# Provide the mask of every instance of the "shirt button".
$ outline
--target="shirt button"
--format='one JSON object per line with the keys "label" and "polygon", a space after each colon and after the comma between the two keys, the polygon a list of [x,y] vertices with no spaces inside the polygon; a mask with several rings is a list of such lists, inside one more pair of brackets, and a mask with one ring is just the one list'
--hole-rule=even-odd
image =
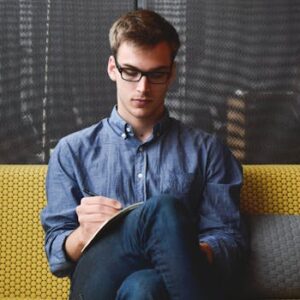
{"label": "shirt button", "polygon": [[143,178],[143,174],[141,173],[139,173],[138,176],[139,179],[142,179]]}
{"label": "shirt button", "polygon": [[126,137],[127,137],[125,133],[122,133],[121,137],[124,139],[126,139]]}
{"label": "shirt button", "polygon": [[143,152],[144,148],[143,150],[143,147],[139,147],[139,151],[138,149],[139,152]]}

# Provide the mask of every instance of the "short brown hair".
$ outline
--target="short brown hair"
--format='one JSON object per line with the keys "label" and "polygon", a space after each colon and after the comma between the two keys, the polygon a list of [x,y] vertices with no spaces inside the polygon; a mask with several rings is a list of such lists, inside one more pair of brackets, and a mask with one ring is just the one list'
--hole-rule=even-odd
{"label": "short brown hair", "polygon": [[171,23],[158,14],[150,10],[140,9],[127,13],[114,22],[109,32],[109,37],[110,45],[113,55],[116,55],[121,43],[125,42],[130,42],[138,46],[143,47],[154,46],[161,42],[167,42],[169,45],[171,50],[172,60],[174,59],[180,46],[180,42],[178,34],[176,30]]}

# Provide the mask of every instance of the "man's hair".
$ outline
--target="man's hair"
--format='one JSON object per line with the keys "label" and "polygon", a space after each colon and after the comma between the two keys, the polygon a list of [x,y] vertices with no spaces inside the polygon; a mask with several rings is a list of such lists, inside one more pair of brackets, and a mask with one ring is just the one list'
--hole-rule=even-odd
{"label": "man's hair", "polygon": [[149,10],[140,9],[128,13],[122,16],[116,21],[113,24],[109,33],[109,37],[110,45],[113,55],[116,55],[120,45],[124,42],[128,42],[140,47],[152,47],[161,42],[166,42],[170,47],[172,59],[173,61],[180,46],[180,40],[177,32],[173,25],[161,16],[153,11]]}

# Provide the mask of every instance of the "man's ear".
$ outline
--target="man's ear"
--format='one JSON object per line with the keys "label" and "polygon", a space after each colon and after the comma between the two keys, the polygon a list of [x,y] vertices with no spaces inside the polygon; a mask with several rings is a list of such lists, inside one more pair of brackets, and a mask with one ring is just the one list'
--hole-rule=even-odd
{"label": "man's ear", "polygon": [[109,76],[112,81],[116,81],[116,72],[117,68],[116,70],[115,60],[113,56],[111,55],[108,60],[108,62],[107,71]]}

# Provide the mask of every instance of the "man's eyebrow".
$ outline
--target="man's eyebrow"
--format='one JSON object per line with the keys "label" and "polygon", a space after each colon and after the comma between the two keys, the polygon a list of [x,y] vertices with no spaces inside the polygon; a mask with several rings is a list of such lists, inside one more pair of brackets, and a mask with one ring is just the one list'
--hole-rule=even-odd
{"label": "man's eyebrow", "polygon": [[138,68],[137,67],[130,64],[125,64],[127,63],[121,65],[122,68],[128,68],[143,72],[152,72],[169,71],[171,67],[172,66],[164,66],[166,65],[156,67],[152,69],[145,71]]}

